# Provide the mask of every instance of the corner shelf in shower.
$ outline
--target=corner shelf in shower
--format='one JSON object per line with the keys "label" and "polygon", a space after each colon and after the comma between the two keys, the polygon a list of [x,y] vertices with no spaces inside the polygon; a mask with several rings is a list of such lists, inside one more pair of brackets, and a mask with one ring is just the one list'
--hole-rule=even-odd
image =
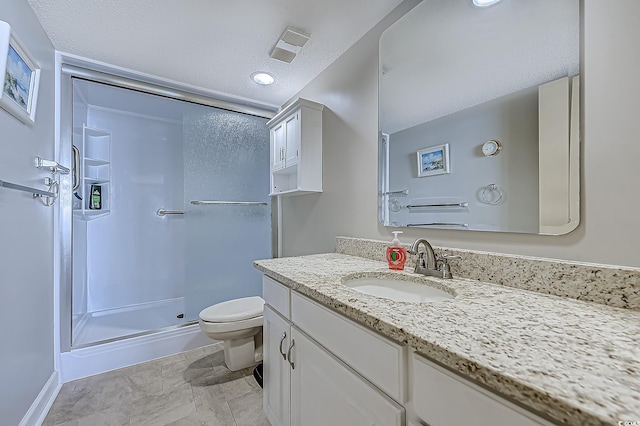
{"label": "corner shelf in shower", "polygon": [[[76,144],[80,153],[80,185],[75,192],[83,199],[80,201],[74,194],[73,203],[73,213],[75,218],[87,221],[110,215],[110,185],[111,169],[110,162],[111,134],[107,131],[100,129],[89,127],[83,124],[81,135],[74,132],[74,139],[81,136],[81,143]],[[91,197],[90,191],[91,185],[100,185],[102,206],[101,210],[90,209],[89,205]]]}

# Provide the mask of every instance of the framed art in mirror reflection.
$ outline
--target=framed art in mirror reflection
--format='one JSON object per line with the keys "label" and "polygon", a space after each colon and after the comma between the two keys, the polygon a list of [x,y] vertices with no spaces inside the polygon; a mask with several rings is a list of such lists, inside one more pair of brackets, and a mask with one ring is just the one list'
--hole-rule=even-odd
{"label": "framed art in mirror reflection", "polygon": [[423,177],[450,173],[449,144],[444,144],[436,146],[422,149],[417,151],[418,173],[418,177]]}

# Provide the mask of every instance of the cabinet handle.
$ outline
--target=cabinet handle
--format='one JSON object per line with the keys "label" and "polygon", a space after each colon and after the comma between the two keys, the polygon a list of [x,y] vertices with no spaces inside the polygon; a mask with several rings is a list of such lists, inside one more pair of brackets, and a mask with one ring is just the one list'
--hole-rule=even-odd
{"label": "cabinet handle", "polygon": [[286,332],[287,331],[283,332],[279,347],[280,354],[281,354],[284,360],[288,359],[287,358],[287,356],[283,350],[282,346],[286,337]]}
{"label": "cabinet handle", "polygon": [[288,361],[292,369],[295,369],[294,363],[292,362],[291,353],[293,346],[294,348],[295,340],[292,340],[288,350],[287,353],[287,355]]}

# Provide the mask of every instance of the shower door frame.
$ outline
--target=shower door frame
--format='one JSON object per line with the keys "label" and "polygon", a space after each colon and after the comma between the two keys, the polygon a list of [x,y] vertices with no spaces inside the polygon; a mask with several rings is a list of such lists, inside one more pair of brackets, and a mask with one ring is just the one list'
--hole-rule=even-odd
{"label": "shower door frame", "polygon": [[[62,164],[72,164],[72,147],[73,92],[72,77],[79,78],[145,93],[270,119],[275,115],[277,108],[272,105],[262,104],[248,99],[232,97],[218,93],[202,90],[173,81],[164,79],[61,52],[56,52],[56,121],[55,144],[56,160]],[[60,176],[60,194],[58,206],[54,214],[54,347],[56,370],[60,371],[60,353],[72,351],[72,261],[73,223],[71,174]],[[278,231],[277,226],[278,220],[272,219],[272,256],[276,253]]]}

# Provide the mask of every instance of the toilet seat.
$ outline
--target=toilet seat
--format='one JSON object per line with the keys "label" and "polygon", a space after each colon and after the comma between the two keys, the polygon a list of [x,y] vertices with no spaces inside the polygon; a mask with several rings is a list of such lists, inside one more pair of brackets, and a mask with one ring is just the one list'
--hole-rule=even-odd
{"label": "toilet seat", "polygon": [[200,325],[203,331],[210,334],[215,333],[225,333],[262,327],[263,323],[263,316],[261,315],[251,319],[229,322],[211,322],[200,319]]}
{"label": "toilet seat", "polygon": [[240,322],[253,319],[260,317],[260,324],[263,311],[264,300],[258,296],[242,298],[227,301],[216,304],[202,310],[199,315],[200,319],[208,323],[225,323]]}

